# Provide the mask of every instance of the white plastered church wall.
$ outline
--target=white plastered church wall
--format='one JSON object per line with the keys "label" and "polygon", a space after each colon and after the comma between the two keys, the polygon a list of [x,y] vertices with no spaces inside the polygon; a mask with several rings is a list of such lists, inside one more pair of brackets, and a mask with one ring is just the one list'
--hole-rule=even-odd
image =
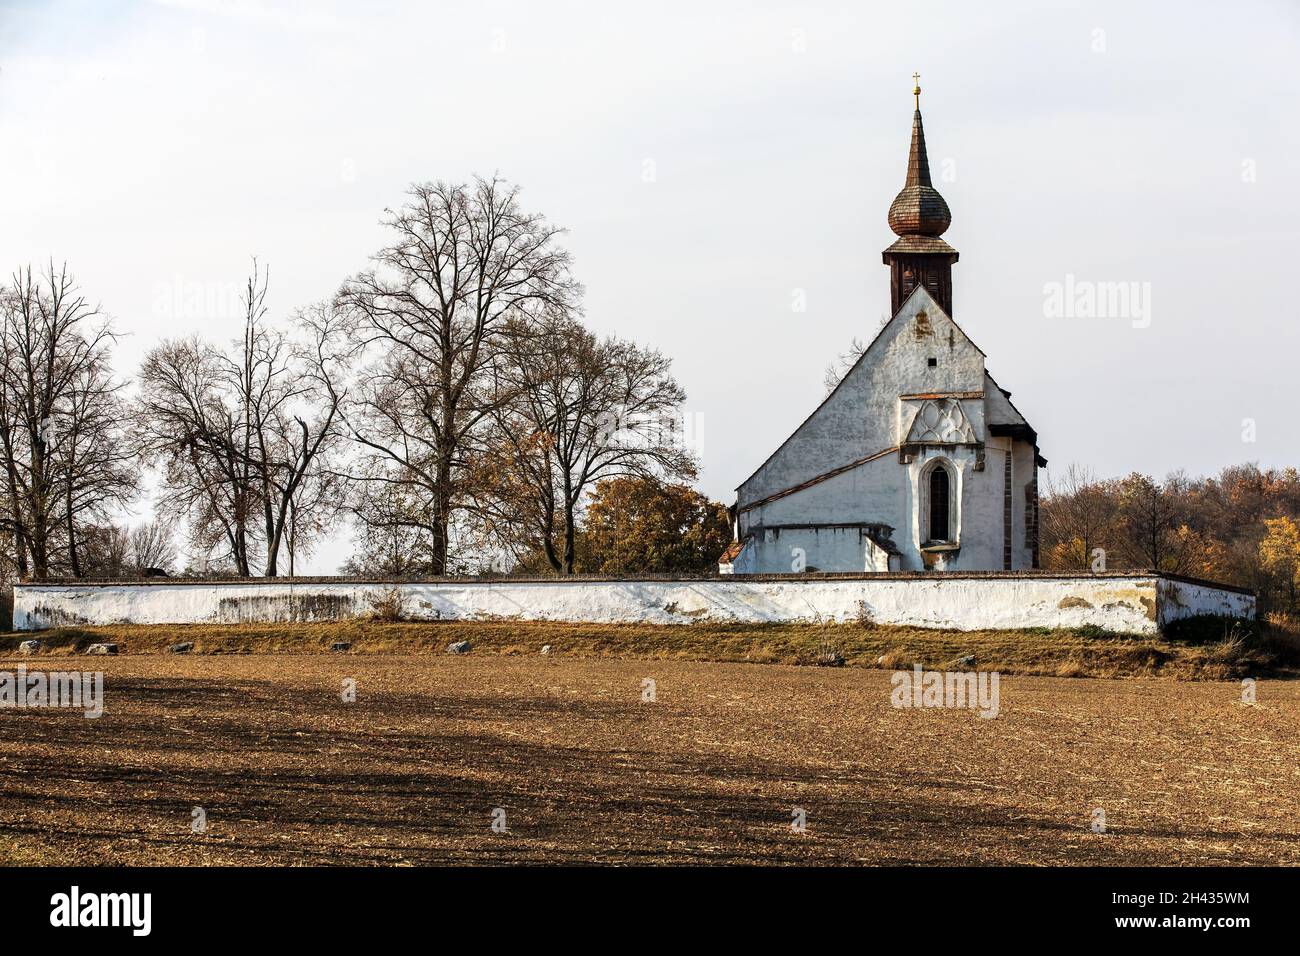
{"label": "white plastered church wall", "polygon": [[[944,568],[993,571],[1004,567],[1005,454],[1013,454],[1012,511],[1012,568],[1032,566],[1032,547],[1026,543],[1027,506],[1021,488],[1033,478],[1037,452],[1030,443],[987,434],[990,414],[1003,423],[1024,423],[985,371],[983,354],[923,287],[915,290],[829,397],[738,490],[740,539],[748,541],[750,574],[791,572],[794,548],[804,548],[807,565],[822,570],[882,570],[879,551],[860,531],[830,533],[815,526],[875,523],[892,526],[896,570],[925,569],[922,472],[935,458],[946,459],[956,479],[952,519],[960,547],[944,554]],[[924,433],[931,439],[965,437],[967,444],[926,444],[910,463],[901,460],[899,450],[926,407],[946,402],[960,409],[953,417],[965,434]],[[826,473],[874,455],[880,456],[800,489]],[[977,441],[985,443],[984,469],[977,470]],[[862,540],[860,549],[846,544],[855,532]]]}

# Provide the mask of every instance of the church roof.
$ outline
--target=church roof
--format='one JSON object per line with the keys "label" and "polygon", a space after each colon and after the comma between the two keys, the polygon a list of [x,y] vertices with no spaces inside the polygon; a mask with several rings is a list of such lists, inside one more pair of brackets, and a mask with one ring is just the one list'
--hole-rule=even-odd
{"label": "church roof", "polygon": [[718,564],[731,564],[739,556],[745,545],[745,541],[733,541],[718,559]]}
{"label": "church roof", "polygon": [[992,390],[986,387],[986,423],[990,434],[1007,436],[1026,441],[1033,445],[1039,467],[1047,467],[1047,461],[1041,454],[1038,447],[1038,437],[1036,432],[1011,400],[1011,392],[1001,387],[985,369],[985,379]]}
{"label": "church roof", "polygon": [[883,256],[887,257],[892,254],[947,254],[951,256],[953,262],[957,261],[959,255],[957,251],[942,238],[934,236],[908,235],[899,238],[883,252]]}

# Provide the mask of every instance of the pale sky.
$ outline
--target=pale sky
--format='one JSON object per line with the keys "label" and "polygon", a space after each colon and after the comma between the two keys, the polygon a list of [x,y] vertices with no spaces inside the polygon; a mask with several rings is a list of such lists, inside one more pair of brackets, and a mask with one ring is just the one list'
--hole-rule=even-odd
{"label": "pale sky", "polygon": [[[1078,461],[1101,473],[1211,473],[1230,463],[1300,464],[1295,290],[1300,216],[1300,4],[1292,2],[1182,3],[609,3],[513,2],[298,4],[270,0],[0,4],[0,270],[63,259],[125,335],[115,364],[127,376],[158,338],[198,331],[218,341],[238,334],[230,299],[255,255],[272,270],[268,305],[276,319],[329,294],[387,240],[378,220],[412,182],[498,173],[522,186],[524,205],[566,227],[590,324],[668,353],[699,426],[703,490],[724,501],[822,399],[824,368],[856,338],[870,339],[889,307],[886,208],[904,181],[913,71],[919,71],[931,169],[953,215],[954,317],[988,356],[988,368],[1037,430],[1050,473]],[[1149,317],[1047,316],[1045,286],[1134,281]],[[350,551],[346,538],[323,548],[307,569],[331,573]]]}

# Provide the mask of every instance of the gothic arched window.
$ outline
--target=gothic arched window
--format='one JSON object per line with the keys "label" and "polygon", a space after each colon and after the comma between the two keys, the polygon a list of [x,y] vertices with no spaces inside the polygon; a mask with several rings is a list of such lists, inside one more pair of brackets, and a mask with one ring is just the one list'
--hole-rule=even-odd
{"label": "gothic arched window", "polygon": [[928,539],[933,542],[946,542],[951,540],[950,529],[950,479],[947,469],[941,465],[931,470],[928,481],[929,506]]}
{"label": "gothic arched window", "polygon": [[925,464],[918,476],[916,491],[918,511],[918,531],[921,547],[945,546],[956,548],[960,537],[960,511],[958,501],[958,477],[953,463],[945,458],[934,458]]}

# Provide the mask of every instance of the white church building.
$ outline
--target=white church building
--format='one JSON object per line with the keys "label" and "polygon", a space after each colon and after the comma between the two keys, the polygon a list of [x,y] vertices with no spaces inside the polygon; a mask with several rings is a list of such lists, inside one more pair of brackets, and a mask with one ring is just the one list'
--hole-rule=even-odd
{"label": "white church building", "polygon": [[906,183],[889,208],[888,222],[898,239],[882,253],[891,274],[891,317],[830,395],[738,488],[733,513],[736,541],[718,562],[721,572],[739,574],[887,571],[1000,571],[1038,568],[1038,468],[1047,465],[1039,452],[1037,434],[986,369],[986,356],[953,319],[951,274],[959,254],[941,237],[952,221],[947,204],[931,182],[917,88]]}

